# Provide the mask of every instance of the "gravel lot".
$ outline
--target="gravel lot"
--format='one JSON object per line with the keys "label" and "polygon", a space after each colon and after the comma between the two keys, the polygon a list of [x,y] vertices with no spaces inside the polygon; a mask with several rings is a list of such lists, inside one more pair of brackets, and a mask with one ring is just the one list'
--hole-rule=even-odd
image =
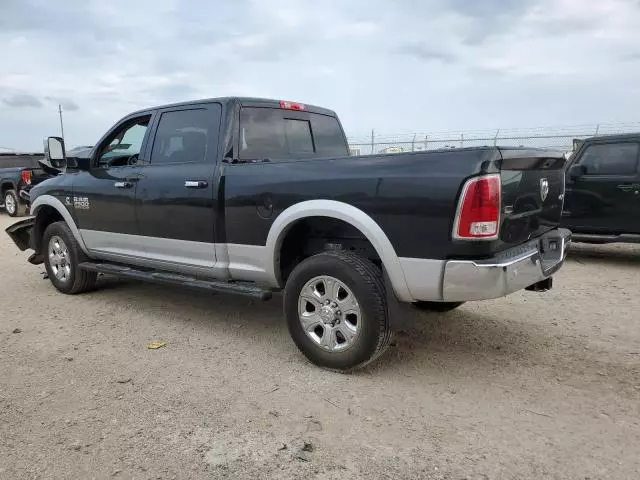
{"label": "gravel lot", "polygon": [[[308,364],[290,340],[282,318],[279,297],[265,305],[237,297],[212,297],[191,291],[104,279],[96,292],[74,297],[59,295],[41,275],[43,268],[26,264],[27,252],[19,252],[1,231],[0,244],[0,479],[81,479],[286,478],[343,479],[356,478],[515,479],[519,478],[640,479],[640,250],[637,246],[575,246],[551,293],[518,293],[500,300],[468,304],[447,315],[410,313],[410,327],[399,335],[387,354],[367,369],[350,375],[326,372]],[[164,348],[149,350],[146,345],[154,341],[168,342]],[[3,230],[14,220],[1,213],[0,226]]]}

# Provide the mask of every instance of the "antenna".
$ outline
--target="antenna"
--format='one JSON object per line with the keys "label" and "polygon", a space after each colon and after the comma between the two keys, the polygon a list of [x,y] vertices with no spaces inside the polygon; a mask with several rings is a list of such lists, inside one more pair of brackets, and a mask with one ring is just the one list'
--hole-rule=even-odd
{"label": "antenna", "polygon": [[63,114],[62,105],[60,104],[58,105],[59,109],[59,116],[60,120],[61,136],[64,141],[64,135],[63,118]]}

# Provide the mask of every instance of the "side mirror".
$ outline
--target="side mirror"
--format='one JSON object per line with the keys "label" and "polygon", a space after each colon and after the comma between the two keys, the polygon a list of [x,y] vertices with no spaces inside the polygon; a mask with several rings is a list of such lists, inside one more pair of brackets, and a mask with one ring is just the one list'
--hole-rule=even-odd
{"label": "side mirror", "polygon": [[67,164],[64,141],[61,137],[48,137],[45,141],[45,156],[51,166],[62,172],[66,171]]}
{"label": "side mirror", "polygon": [[574,181],[586,174],[586,168],[582,165],[576,165],[574,164],[569,168],[568,175],[571,181]]}

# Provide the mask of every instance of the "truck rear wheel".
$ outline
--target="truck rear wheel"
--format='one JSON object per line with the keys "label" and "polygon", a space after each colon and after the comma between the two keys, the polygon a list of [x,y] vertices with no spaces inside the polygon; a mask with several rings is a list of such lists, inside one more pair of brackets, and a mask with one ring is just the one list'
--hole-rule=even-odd
{"label": "truck rear wheel", "polygon": [[4,201],[5,209],[8,215],[12,217],[23,216],[26,212],[26,207],[20,199],[17,194],[15,190],[11,189],[4,192]]}
{"label": "truck rear wheel", "polygon": [[364,366],[379,357],[387,348],[391,340],[391,333],[386,302],[386,294],[381,270],[367,259],[349,252],[335,251],[321,253],[311,257],[298,264],[288,278],[284,292],[284,308],[288,329],[292,338],[299,349],[312,363],[322,367],[346,371]]}
{"label": "truck rear wheel", "polygon": [[82,270],[77,266],[88,259],[81,249],[67,224],[60,220],[48,226],[44,233],[42,245],[45,267],[51,282],[58,291],[67,294],[78,294],[93,289],[96,283],[97,273]]}

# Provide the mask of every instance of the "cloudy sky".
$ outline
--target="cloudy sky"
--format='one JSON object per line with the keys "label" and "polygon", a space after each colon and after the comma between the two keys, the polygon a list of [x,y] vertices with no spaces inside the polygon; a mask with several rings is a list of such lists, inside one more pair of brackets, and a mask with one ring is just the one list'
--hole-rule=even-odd
{"label": "cloudy sky", "polygon": [[61,102],[65,110],[65,132],[68,145],[93,144],[120,116],[142,107],[182,100],[230,95],[268,96],[316,104],[337,110],[349,135],[365,134],[373,128],[382,133],[483,129],[639,121],[640,113],[640,0],[625,0],[347,0],[0,0],[0,146],[24,150],[41,149],[43,135],[59,133],[57,106]]}

